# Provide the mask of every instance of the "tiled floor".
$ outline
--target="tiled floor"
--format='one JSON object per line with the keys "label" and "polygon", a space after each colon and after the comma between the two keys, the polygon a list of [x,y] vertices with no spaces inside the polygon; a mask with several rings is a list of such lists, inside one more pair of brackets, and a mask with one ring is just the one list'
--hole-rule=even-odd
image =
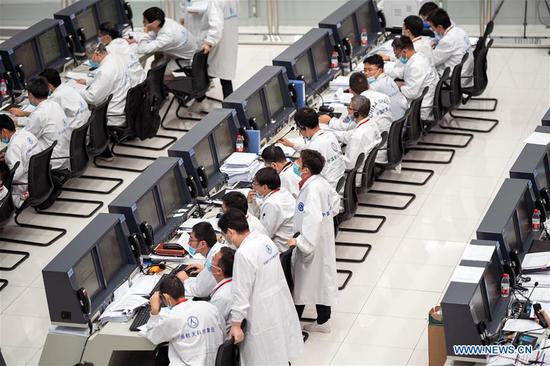
{"label": "tiled floor", "polygon": [[[364,264],[338,264],[339,268],[350,268],[354,273],[348,287],[339,294],[338,304],[333,308],[332,334],[312,334],[306,345],[304,354],[292,365],[427,365],[427,314],[429,309],[439,301],[467,242],[475,236],[475,229],[523,145],[522,140],[531,133],[550,104],[549,88],[550,58],[545,50],[521,49],[493,49],[489,55],[489,71],[490,83],[486,95],[500,99],[497,111],[486,115],[500,119],[500,124],[489,134],[477,133],[468,148],[458,150],[451,165],[407,164],[408,166],[433,169],[435,173],[427,185],[423,187],[376,183],[377,189],[416,193],[417,197],[408,209],[401,211],[361,208],[361,212],[388,216],[379,234],[358,235],[351,233],[341,233],[341,241],[366,241],[374,246]],[[0,278],[7,278],[11,283],[0,295],[0,347],[8,365],[37,365],[50,322],[40,270],[87,224],[86,220],[38,216],[29,212],[23,219],[68,228],[67,236],[47,248],[27,247],[32,256],[14,272],[0,273]],[[262,52],[257,52],[259,46],[240,46],[237,87],[286,47],[280,46],[262,47]],[[125,178],[123,186],[109,196],[93,196],[108,204],[137,174],[123,173],[96,170],[102,174]],[[338,248],[338,255],[353,255],[355,249]],[[0,248],[17,248],[12,244],[1,243]],[[2,265],[11,260],[0,257]],[[106,204],[101,211],[107,212]]]}

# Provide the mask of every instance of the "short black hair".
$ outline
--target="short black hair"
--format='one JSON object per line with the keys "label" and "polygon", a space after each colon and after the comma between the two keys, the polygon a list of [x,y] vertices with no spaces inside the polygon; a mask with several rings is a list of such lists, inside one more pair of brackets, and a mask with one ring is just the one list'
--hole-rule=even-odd
{"label": "short black hair", "polygon": [[414,50],[414,46],[412,40],[408,37],[401,36],[394,39],[392,43],[392,47],[396,50],[400,51],[405,50]]}
{"label": "short black hair", "polygon": [[10,174],[10,169],[6,162],[4,161],[0,161],[0,181],[4,183],[5,184]]}
{"label": "short black hair", "polygon": [[2,129],[6,129],[10,131],[15,132],[16,128],[15,129],[15,124],[11,117],[9,115],[5,114],[0,114],[0,132]]}
{"label": "short black hair", "polygon": [[219,251],[221,255],[220,255],[218,264],[223,273],[225,278],[233,277],[233,270],[234,258],[236,251],[229,247],[222,247]]}
{"label": "short black hair", "polygon": [[439,7],[435,2],[429,1],[422,5],[419,10],[419,15],[424,17],[428,17],[432,12],[440,8]]}
{"label": "short black hair", "polygon": [[27,91],[33,95],[35,97],[39,99],[45,99],[48,97],[49,93],[48,85],[48,81],[45,77],[40,76],[30,80],[27,84]]}
{"label": "short black hair", "polygon": [[230,208],[228,212],[224,214],[219,218],[218,225],[220,229],[223,233],[227,233],[228,229],[232,229],[239,233],[243,233],[249,231],[249,227],[248,222],[244,213],[240,210],[234,208]]}
{"label": "short black hair", "polygon": [[449,28],[452,24],[449,16],[447,12],[443,9],[439,8],[433,12],[428,16],[428,20],[434,27],[441,26],[445,29]]}
{"label": "short black hair", "polygon": [[265,167],[258,170],[255,175],[254,180],[260,185],[266,185],[271,190],[279,189],[281,185],[280,177],[278,173],[274,168],[270,167]]}
{"label": "short black hair", "polygon": [[233,191],[227,193],[222,197],[222,201],[225,206],[229,209],[238,209],[246,215],[248,211],[248,204],[246,196],[240,192]]}
{"label": "short black hair", "polygon": [[198,241],[205,241],[210,249],[215,245],[217,241],[217,237],[215,231],[210,223],[206,222],[199,222],[192,227],[192,232],[194,232],[195,236]]}
{"label": "short black hair", "polygon": [[415,38],[423,35],[424,31],[424,24],[422,20],[419,16],[413,15],[409,15],[411,16],[407,16],[404,20],[404,27],[410,31],[413,36]]}
{"label": "short black hair", "polygon": [[43,70],[39,75],[45,78],[49,84],[50,84],[57,88],[61,84],[61,80],[59,72],[57,70],[50,68],[46,68],[48,69]]}
{"label": "short black hair", "polygon": [[167,294],[176,300],[185,297],[185,289],[182,281],[175,275],[169,275],[162,279],[159,285],[159,292],[162,294]]}
{"label": "short black hair", "polygon": [[368,90],[368,80],[366,76],[363,72],[355,72],[350,75],[349,82],[350,89],[356,94],[360,94],[367,90]]}
{"label": "short black hair", "polygon": [[286,157],[281,147],[273,144],[268,146],[264,148],[261,154],[261,157],[264,162],[269,163],[286,162]]}
{"label": "short black hair", "polygon": [[384,61],[381,55],[375,54],[364,59],[364,64],[367,64],[374,65],[381,69],[384,69]]}
{"label": "short black hair", "polygon": [[163,10],[157,7],[150,7],[144,11],[142,15],[146,19],[148,23],[151,23],[157,20],[160,22],[160,27],[164,26],[165,20],[165,14]]}
{"label": "short black hair", "polygon": [[121,34],[116,24],[115,24],[111,22],[105,22],[101,24],[100,23],[99,30],[98,28],[100,34],[103,35],[108,35],[113,39],[120,38]]}
{"label": "short black hair", "polygon": [[304,128],[306,127],[311,129],[315,128],[319,126],[319,117],[317,112],[313,108],[305,107],[298,110],[294,116],[294,119],[299,128]]}
{"label": "short black hair", "polygon": [[302,163],[302,167],[308,168],[312,175],[316,175],[320,174],[323,169],[325,162],[324,157],[316,150],[305,149],[300,152],[300,158]]}

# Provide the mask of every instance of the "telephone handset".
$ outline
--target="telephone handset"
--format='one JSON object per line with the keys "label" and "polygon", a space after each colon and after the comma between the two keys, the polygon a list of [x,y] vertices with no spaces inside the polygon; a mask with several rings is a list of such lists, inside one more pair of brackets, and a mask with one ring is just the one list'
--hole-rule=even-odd
{"label": "telephone handset", "polygon": [[90,320],[91,306],[91,300],[86,289],[84,288],[80,288],[77,292],[77,296],[79,301],[82,312],[84,315],[86,320],[88,321]]}
{"label": "telephone handset", "polygon": [[143,221],[140,225],[140,229],[142,233],[145,240],[146,245],[150,248],[154,245],[154,234],[152,226],[148,223]]}
{"label": "telephone handset", "polygon": [[334,46],[334,50],[337,52],[338,56],[338,60],[340,64],[346,60],[346,56],[341,44],[337,44]]}
{"label": "telephone handset", "polygon": [[248,141],[249,143],[248,137],[248,133],[247,135],[246,130],[244,127],[240,127],[238,131],[241,136],[243,136],[243,145],[245,149],[245,152],[248,148]]}
{"label": "telephone handset", "polygon": [[136,261],[136,262],[140,267],[140,269],[142,269],[141,256],[141,251],[139,241],[137,234],[136,235],[135,233],[128,236],[128,241],[133,255]]}
{"label": "telephone handset", "polygon": [[255,117],[251,117],[248,121],[251,129],[256,130],[258,130],[258,125],[257,127],[256,119]]}
{"label": "telephone handset", "polygon": [[547,188],[543,188],[542,190],[541,188],[540,194],[542,201],[543,204],[546,211],[550,212],[550,196]]}
{"label": "telephone handset", "polygon": [[133,20],[133,12],[130,4],[128,3],[130,2],[124,2],[124,9],[126,14],[129,21],[129,24],[132,30],[133,31],[134,31]]}
{"label": "telephone handset", "polygon": [[186,182],[188,187],[188,189],[192,198],[196,198],[198,195],[198,188],[195,180],[194,177],[191,176],[186,178]]}
{"label": "telephone handset", "polygon": [[545,200],[542,198],[540,198],[535,201],[535,208],[537,208],[538,209],[540,213],[540,217],[541,223],[544,223],[546,221],[548,214],[547,210],[545,206]]}
{"label": "telephone handset", "polygon": [[298,97],[296,88],[295,84],[291,82],[291,83],[288,84],[288,87],[292,102],[294,103],[292,104],[296,104],[297,102]]}
{"label": "telephone handset", "polygon": [[25,81],[26,77],[25,73],[23,69],[23,65],[22,64],[18,64],[15,68],[16,70],[17,76],[24,90],[26,86],[26,82]]}
{"label": "telephone handset", "polygon": [[83,46],[81,47],[85,47],[86,41],[86,36],[83,28],[81,27],[77,29],[77,34],[79,38],[80,44]]}
{"label": "telephone handset", "polygon": [[78,64],[77,59],[75,54],[76,52],[76,47],[75,42],[72,35],[67,35],[65,39],[70,52],[74,62],[74,66],[78,66]]}
{"label": "telephone handset", "polygon": [[207,189],[208,187],[208,177],[207,177],[205,168],[202,166],[201,166],[197,168],[197,171],[200,183],[202,188]]}
{"label": "telephone handset", "polygon": [[347,36],[342,42],[345,53],[350,60],[351,60],[353,49],[352,51],[352,46],[351,41]]}

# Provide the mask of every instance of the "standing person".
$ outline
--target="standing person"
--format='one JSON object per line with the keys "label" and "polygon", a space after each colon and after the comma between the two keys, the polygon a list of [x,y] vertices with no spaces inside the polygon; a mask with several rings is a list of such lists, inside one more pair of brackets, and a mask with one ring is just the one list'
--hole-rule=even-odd
{"label": "standing person", "polygon": [[300,179],[295,164],[288,160],[287,159],[282,148],[273,144],[266,147],[262,150],[261,156],[265,166],[274,168],[279,174],[281,182],[281,188],[290,192],[295,199],[298,195],[299,190],[298,186]]}
{"label": "standing person", "polygon": [[[279,252],[273,242],[265,235],[249,231],[247,220],[243,213],[239,210],[231,209],[220,218],[218,224],[227,242],[237,247],[233,270],[233,304],[231,310],[231,328],[230,333],[236,344],[242,343],[240,350],[241,362],[242,366],[259,365],[288,366],[289,361],[298,356],[303,350],[303,340],[299,322],[279,258]],[[248,320],[245,334],[241,327],[241,323],[244,319]]]}
{"label": "standing person", "polygon": [[209,54],[208,61],[208,72],[210,76],[220,78],[221,85],[224,99],[233,92],[232,81],[235,77],[237,59],[238,41],[238,27],[239,5],[238,0],[205,0],[193,1],[190,7],[187,0],[181,0],[181,7],[184,13],[183,23],[196,38],[202,51]]}
{"label": "standing person", "polygon": [[336,266],[335,237],[333,218],[338,212],[340,205],[338,195],[320,174],[325,162],[323,156],[315,150],[301,150],[297,164],[299,165],[302,178],[295,212],[294,231],[301,233],[297,238],[288,240],[288,246],[296,246],[293,261],[294,291],[293,296],[299,318],[302,316],[305,306],[315,304],[317,312],[317,318],[315,322],[304,326],[305,331],[327,333],[331,331],[329,320],[331,316],[331,307],[335,302],[338,290]]}
{"label": "standing person", "polygon": [[227,330],[229,330],[231,326],[231,321],[230,317],[231,313],[231,308],[233,301],[232,284],[234,258],[235,254],[235,250],[228,247],[222,247],[213,257],[211,266],[213,275],[217,283],[210,295],[210,303],[216,306],[220,314],[226,321]]}

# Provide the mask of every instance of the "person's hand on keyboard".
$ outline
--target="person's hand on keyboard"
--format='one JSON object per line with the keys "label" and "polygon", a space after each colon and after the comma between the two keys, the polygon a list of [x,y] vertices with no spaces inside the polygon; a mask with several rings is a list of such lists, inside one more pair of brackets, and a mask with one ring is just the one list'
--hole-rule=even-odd
{"label": "person's hand on keyboard", "polygon": [[190,273],[197,273],[201,272],[204,268],[204,265],[200,263],[191,263],[185,267],[185,272]]}

